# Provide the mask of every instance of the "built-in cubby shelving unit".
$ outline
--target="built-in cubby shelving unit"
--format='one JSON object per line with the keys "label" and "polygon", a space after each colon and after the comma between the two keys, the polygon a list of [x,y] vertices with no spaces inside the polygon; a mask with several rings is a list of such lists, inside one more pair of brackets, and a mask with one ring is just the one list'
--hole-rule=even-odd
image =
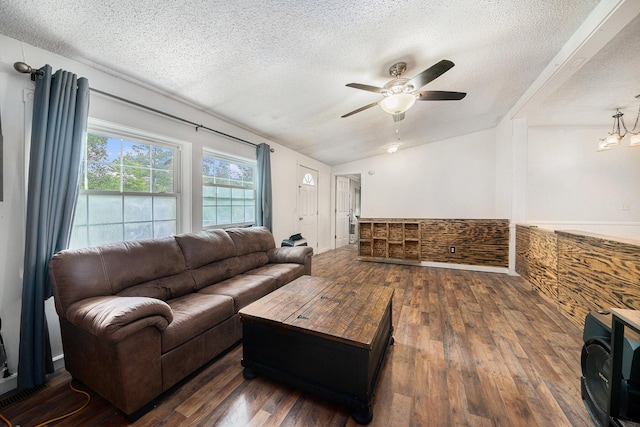
{"label": "built-in cubby shelving unit", "polygon": [[387,219],[361,219],[359,222],[360,227],[359,244],[359,254],[361,259],[388,260],[420,261],[419,251],[420,245],[419,221],[398,219],[391,220]]}
{"label": "built-in cubby shelving unit", "polygon": [[502,219],[393,219],[373,218],[375,219],[359,219],[359,260],[408,263],[435,262],[504,267],[508,267],[509,221]]}

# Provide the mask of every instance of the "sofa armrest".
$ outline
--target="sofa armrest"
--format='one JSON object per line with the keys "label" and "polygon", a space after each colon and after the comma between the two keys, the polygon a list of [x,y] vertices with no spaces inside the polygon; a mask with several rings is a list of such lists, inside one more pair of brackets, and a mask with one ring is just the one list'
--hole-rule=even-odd
{"label": "sofa armrest", "polygon": [[278,247],[270,249],[267,253],[268,257],[270,263],[293,263],[304,264],[307,258],[313,255],[313,250],[311,247],[303,246],[297,246],[295,247]]}
{"label": "sofa armrest", "polygon": [[297,246],[293,247],[278,247],[270,249],[267,253],[268,257],[270,263],[297,263],[305,266],[305,274],[310,275],[311,273],[311,259],[313,254],[313,250],[311,247],[303,246]]}
{"label": "sofa armrest", "polygon": [[159,299],[143,297],[102,296],[81,300],[70,305],[66,313],[66,319],[73,325],[109,342],[117,342],[142,329],[149,326],[154,326],[160,331],[166,329],[173,319],[173,314],[169,304]]}

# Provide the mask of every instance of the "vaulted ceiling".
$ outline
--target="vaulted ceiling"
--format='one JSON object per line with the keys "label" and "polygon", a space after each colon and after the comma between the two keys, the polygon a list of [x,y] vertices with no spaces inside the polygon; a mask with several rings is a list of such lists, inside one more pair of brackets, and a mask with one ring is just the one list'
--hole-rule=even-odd
{"label": "vaulted ceiling", "polygon": [[[0,33],[144,85],[208,111],[232,123],[330,165],[381,154],[383,146],[398,141],[406,148],[494,127],[508,113],[524,114],[537,124],[565,123],[590,107],[594,118],[582,120],[593,124],[596,115],[620,104],[634,101],[639,46],[639,18],[603,38],[609,45],[600,51],[583,52],[582,61],[566,62],[558,84],[549,84],[556,76],[548,68],[569,41],[584,49],[576,34],[584,33],[583,41],[594,37],[588,29],[597,29],[626,0],[533,0],[385,0],[245,1],[231,2],[196,0],[163,3],[152,0],[123,0],[116,2],[100,0],[0,0]],[[343,119],[344,114],[383,98],[380,94],[346,87],[353,82],[382,87],[391,79],[387,69],[398,60],[408,63],[404,77],[410,78],[444,58],[456,63],[451,70],[424,86],[422,90],[448,90],[468,93],[462,101],[420,101],[397,123],[377,106]],[[615,95],[606,89],[605,78],[622,76],[627,83],[617,85]],[[619,65],[610,62],[621,60],[616,43],[635,56]],[[640,11],[632,7],[630,20]],[[517,105],[524,98],[537,100]],[[539,92],[528,94],[538,84]]]}

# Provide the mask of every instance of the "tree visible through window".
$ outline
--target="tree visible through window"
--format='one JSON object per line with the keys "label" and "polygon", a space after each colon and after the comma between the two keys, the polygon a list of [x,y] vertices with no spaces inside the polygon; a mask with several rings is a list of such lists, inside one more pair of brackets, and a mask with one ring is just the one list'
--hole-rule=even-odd
{"label": "tree visible through window", "polygon": [[255,221],[255,186],[256,166],[255,161],[243,160],[210,153],[203,156],[202,168],[203,178],[203,227],[254,225]]}
{"label": "tree visible through window", "polygon": [[70,247],[84,247],[117,241],[155,238],[171,235],[177,233],[177,203],[178,193],[175,180],[176,172],[177,148],[154,143],[134,141],[113,136],[88,133],[80,193],[78,197]]}

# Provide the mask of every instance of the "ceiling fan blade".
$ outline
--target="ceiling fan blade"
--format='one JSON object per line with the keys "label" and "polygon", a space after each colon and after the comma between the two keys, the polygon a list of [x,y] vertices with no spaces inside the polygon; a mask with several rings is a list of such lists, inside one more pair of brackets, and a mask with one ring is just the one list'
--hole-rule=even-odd
{"label": "ceiling fan blade", "polygon": [[447,71],[452,68],[455,64],[451,61],[445,59],[439,62],[410,79],[407,84],[413,85],[414,89],[418,89],[430,82],[434,80]]}
{"label": "ceiling fan blade", "polygon": [[375,102],[373,103],[372,103],[357,109],[346,114],[342,116],[341,117],[341,118],[345,118],[360,112],[378,105],[379,102]]}
{"label": "ceiling fan blade", "polygon": [[463,92],[441,91],[423,91],[416,94],[416,100],[421,101],[429,101],[452,100],[459,100],[463,99],[467,94]]}
{"label": "ceiling fan blade", "polygon": [[350,84],[346,84],[346,86],[354,88],[363,90],[377,93],[381,93],[385,89],[369,85],[362,84],[356,83],[348,83]]}

